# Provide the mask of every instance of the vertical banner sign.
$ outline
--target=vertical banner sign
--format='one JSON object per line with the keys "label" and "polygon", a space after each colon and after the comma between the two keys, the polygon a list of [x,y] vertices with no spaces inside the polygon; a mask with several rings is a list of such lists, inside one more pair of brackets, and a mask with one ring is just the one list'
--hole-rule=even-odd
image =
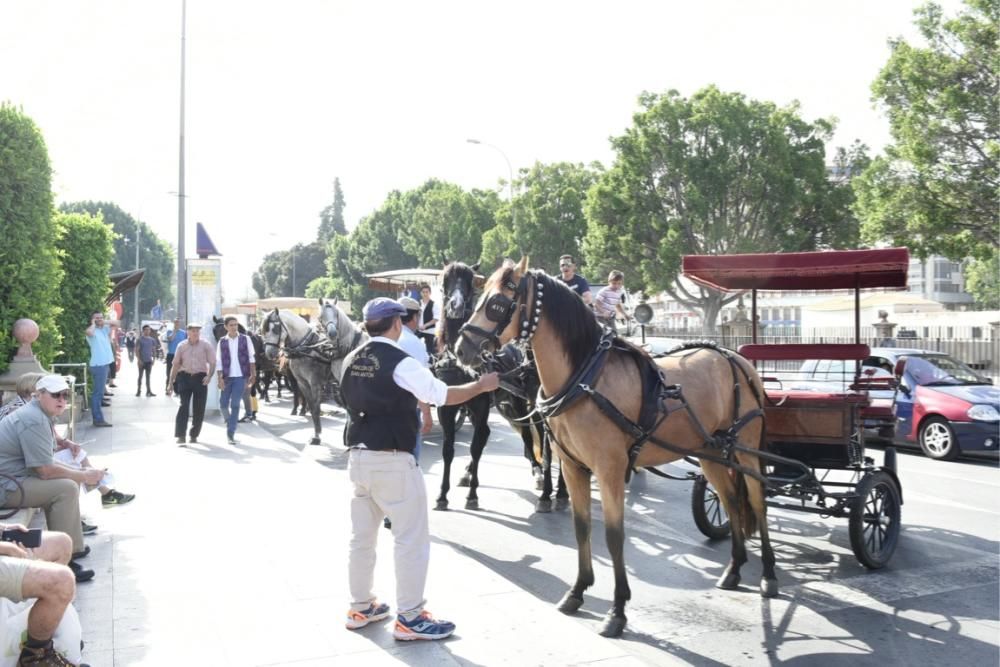
{"label": "vertical banner sign", "polygon": [[[212,335],[213,316],[220,316],[222,299],[221,286],[221,259],[187,259],[187,303],[188,315],[187,322],[194,322],[203,324],[202,338],[214,345],[216,342]],[[209,384],[206,405],[207,410],[218,409],[219,391],[214,377]]]}
{"label": "vertical banner sign", "polygon": [[188,259],[187,264],[188,322],[196,322],[204,324],[210,324],[213,316],[221,316],[221,259]]}

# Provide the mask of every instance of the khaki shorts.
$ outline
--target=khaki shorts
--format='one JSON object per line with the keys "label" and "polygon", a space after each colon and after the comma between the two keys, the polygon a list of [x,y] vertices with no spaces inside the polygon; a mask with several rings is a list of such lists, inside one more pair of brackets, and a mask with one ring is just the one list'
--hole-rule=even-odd
{"label": "khaki shorts", "polygon": [[14,602],[19,602],[23,600],[23,580],[26,572],[33,562],[29,559],[4,556],[0,556],[0,597],[8,599]]}

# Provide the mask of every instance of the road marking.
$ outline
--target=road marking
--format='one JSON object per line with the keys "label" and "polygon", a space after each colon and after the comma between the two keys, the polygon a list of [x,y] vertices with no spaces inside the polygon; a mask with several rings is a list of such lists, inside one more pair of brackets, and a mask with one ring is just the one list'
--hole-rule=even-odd
{"label": "road marking", "polygon": [[998,515],[1000,512],[996,509],[980,506],[966,504],[933,496],[933,495],[917,493],[907,489],[905,497],[906,501],[918,500],[930,505],[934,505],[957,508],[967,511],[972,511]]}

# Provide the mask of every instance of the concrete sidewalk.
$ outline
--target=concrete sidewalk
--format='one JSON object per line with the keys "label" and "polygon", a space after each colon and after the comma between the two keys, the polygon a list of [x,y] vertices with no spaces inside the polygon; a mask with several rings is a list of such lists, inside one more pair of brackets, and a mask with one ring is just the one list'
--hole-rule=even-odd
{"label": "concrete sidewalk", "polygon": [[[118,489],[137,494],[136,500],[123,507],[102,509],[96,492],[84,500],[85,517],[101,529],[87,540],[93,551],[82,563],[98,571],[95,580],[79,585],[76,603],[84,627],[85,661],[94,667],[137,665],[235,666],[272,665],[633,665],[646,664],[631,656],[618,641],[608,640],[466,555],[436,540],[435,525],[449,516],[431,511],[432,554],[427,594],[431,612],[457,623],[456,635],[445,641],[401,643],[392,639],[392,619],[351,633],[342,627],[349,600],[346,577],[350,487],[345,453],[340,444],[339,420],[324,419],[324,446],[304,446],[311,428],[302,418],[286,416],[288,403],[262,407],[259,424],[240,424],[237,446],[228,446],[220,416],[209,414],[198,445],[177,446],[172,435],[177,401],[163,395],[164,365],[153,366],[155,397],[135,397],[135,368],[124,364],[111,408],[104,411],[114,428],[91,428],[87,412],[76,432],[95,464],[112,470]],[[376,583],[382,600],[394,604],[391,535],[385,531],[380,539]]]}

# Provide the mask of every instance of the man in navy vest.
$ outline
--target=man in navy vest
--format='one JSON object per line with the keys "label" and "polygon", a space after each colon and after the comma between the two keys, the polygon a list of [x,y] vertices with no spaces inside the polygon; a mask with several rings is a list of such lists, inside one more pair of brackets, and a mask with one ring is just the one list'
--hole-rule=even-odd
{"label": "man in navy vest", "polygon": [[220,405],[228,406],[227,435],[227,442],[232,445],[236,445],[235,434],[239,418],[239,410],[243,394],[249,380],[255,376],[256,372],[251,342],[247,336],[239,333],[239,324],[237,318],[228,315],[224,321],[226,335],[218,343],[216,354],[218,362],[218,381],[221,392]]}
{"label": "man in navy vest", "polygon": [[[354,489],[351,505],[352,532],[349,557],[349,583],[352,600],[345,626],[354,630],[390,616],[389,605],[377,601],[373,588],[377,537],[383,517],[390,517],[395,545],[397,617],[393,635],[398,640],[440,640],[454,633],[454,623],[434,619],[423,605],[430,549],[426,487],[413,453],[419,427],[417,400],[436,405],[456,405],[498,387],[498,375],[491,372],[468,384],[448,387],[397,345],[406,309],[393,299],[378,298],[368,302],[362,311],[370,341],[346,357],[341,389],[350,420],[348,425],[349,473]],[[424,424],[425,433],[431,426],[429,421]]]}

